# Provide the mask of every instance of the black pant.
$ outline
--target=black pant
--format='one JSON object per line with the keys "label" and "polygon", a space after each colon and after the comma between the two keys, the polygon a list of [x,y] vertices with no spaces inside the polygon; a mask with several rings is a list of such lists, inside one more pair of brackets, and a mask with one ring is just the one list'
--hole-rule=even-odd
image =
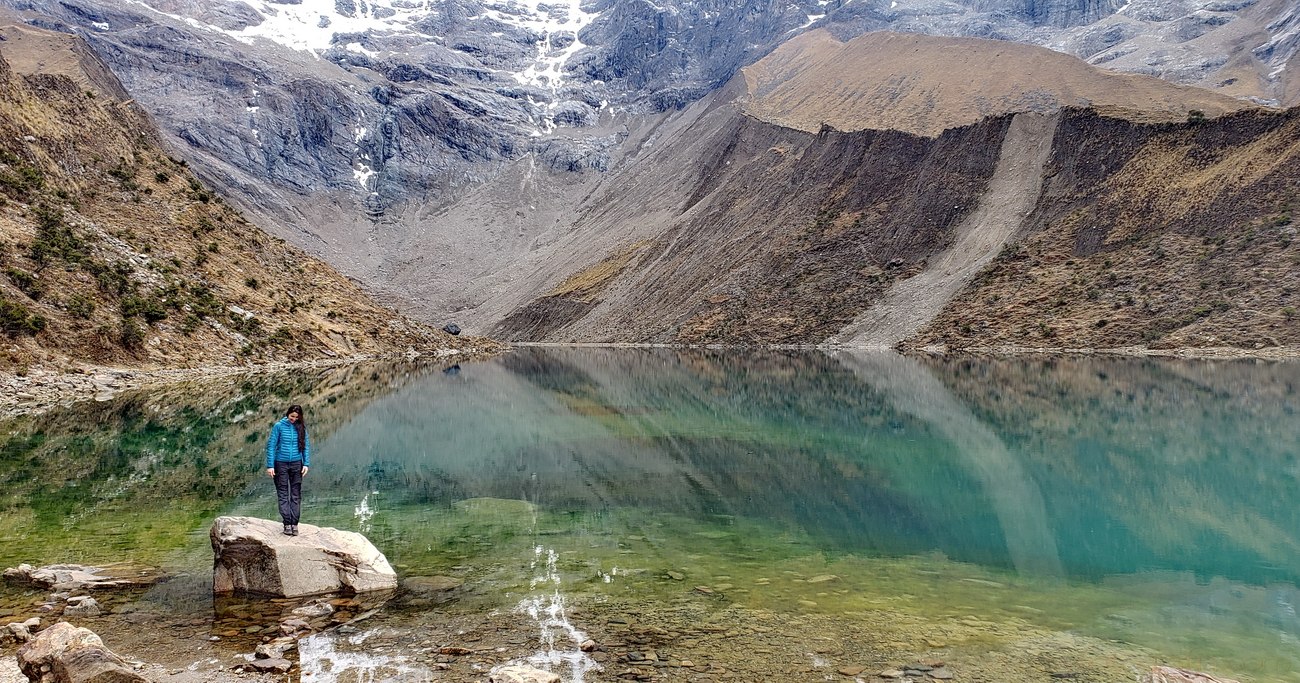
{"label": "black pant", "polygon": [[279,512],[284,525],[298,525],[300,515],[302,474],[303,462],[299,461],[276,461],[274,465],[275,475],[274,479],[278,498]]}

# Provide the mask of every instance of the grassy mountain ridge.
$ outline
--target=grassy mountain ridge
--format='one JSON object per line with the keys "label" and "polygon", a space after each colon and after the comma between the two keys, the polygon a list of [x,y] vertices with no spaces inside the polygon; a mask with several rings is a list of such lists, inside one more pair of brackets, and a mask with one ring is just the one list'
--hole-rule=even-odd
{"label": "grassy mountain ridge", "polygon": [[[374,303],[363,291],[324,264],[260,230],[227,205],[162,148],[157,130],[108,73],[78,51],[79,39],[28,28],[0,30],[0,227],[0,367],[88,362],[138,366],[193,366],[275,360],[293,360],[405,351],[409,348],[454,351],[473,344],[406,319]],[[18,73],[11,63],[37,70],[51,65],[54,72]]]}
{"label": "grassy mountain ridge", "polygon": [[1035,46],[1007,41],[874,32],[841,43],[824,29],[798,36],[743,72],[752,97],[745,111],[760,119],[814,133],[826,124],[838,130],[893,129],[934,136],[949,128],[972,124],[983,118],[1021,111],[1046,112],[1066,107],[1089,107],[1131,119],[1151,121],[1184,121],[1191,109],[1211,117],[1255,105],[1207,90],[1176,85],[1152,77],[1103,71],[1071,56]]}

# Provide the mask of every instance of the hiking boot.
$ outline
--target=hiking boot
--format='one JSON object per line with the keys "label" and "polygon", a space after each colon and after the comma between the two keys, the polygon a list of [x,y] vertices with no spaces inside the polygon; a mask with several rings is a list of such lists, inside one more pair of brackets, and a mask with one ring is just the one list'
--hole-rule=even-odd
{"label": "hiking boot", "polygon": [[297,525],[293,525],[290,527],[290,531],[291,529],[290,535],[294,536],[298,536],[299,534]]}
{"label": "hiking boot", "polygon": [[294,528],[290,525],[285,524],[283,528],[283,534],[289,536],[295,535]]}

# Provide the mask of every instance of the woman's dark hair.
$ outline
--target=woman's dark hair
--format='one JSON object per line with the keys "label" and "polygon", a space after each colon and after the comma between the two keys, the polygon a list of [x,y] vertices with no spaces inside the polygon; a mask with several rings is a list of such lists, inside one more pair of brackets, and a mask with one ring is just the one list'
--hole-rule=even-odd
{"label": "woman's dark hair", "polygon": [[287,416],[291,413],[298,413],[298,419],[292,423],[296,430],[298,438],[298,449],[300,454],[305,452],[306,444],[306,437],[305,414],[300,405],[294,404],[286,410],[285,415]]}

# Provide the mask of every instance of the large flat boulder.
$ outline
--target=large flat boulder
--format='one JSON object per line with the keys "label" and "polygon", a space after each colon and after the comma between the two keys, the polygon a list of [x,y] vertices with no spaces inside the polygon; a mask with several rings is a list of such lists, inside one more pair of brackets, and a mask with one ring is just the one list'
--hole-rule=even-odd
{"label": "large flat boulder", "polygon": [[298,525],[299,536],[284,536],[281,523],[255,517],[218,517],[211,528],[210,536],[214,554],[213,590],[217,593],[246,592],[288,597],[340,592],[356,593],[396,589],[396,574],[382,553],[367,539],[359,533],[304,524]]}
{"label": "large flat boulder", "polygon": [[105,647],[100,637],[88,629],[76,627],[66,622],[59,622],[44,630],[18,650],[17,657],[19,668],[29,681],[44,683],[149,683],[148,679],[136,673],[122,659]]}

